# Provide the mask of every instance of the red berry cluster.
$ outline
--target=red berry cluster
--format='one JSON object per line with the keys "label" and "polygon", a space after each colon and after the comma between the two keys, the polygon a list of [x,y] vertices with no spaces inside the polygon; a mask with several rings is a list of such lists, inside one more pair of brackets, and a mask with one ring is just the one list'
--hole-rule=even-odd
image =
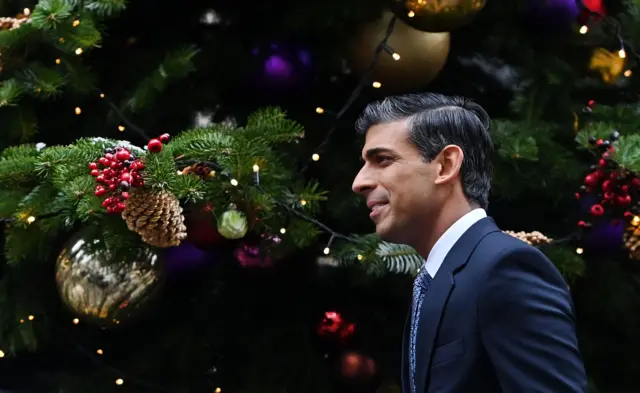
{"label": "red berry cluster", "polygon": [[135,155],[128,150],[122,147],[118,147],[114,149],[110,148],[105,149],[105,154],[96,162],[89,163],[90,174],[95,177],[98,184],[95,190],[95,195],[99,197],[106,197],[103,201],[102,206],[106,208],[108,213],[121,213],[125,208],[124,202],[128,197],[128,191],[130,187],[140,187],[145,185],[140,173],[144,168],[143,162],[135,157]]}
{"label": "red berry cluster", "polygon": [[[609,140],[598,139],[591,137],[589,141],[599,152],[598,164],[591,167],[591,172],[587,174],[581,187],[580,192],[576,193],[576,198],[580,199],[585,194],[595,195],[598,201],[589,207],[589,215],[596,217],[604,216],[608,212],[614,216],[627,217],[634,215],[629,211],[635,208],[632,204],[635,199],[631,194],[635,195],[640,187],[640,179],[618,165],[611,157],[614,148],[613,144],[621,135],[615,130],[611,135]],[[590,227],[591,225],[588,221],[582,220],[577,223],[581,227]]]}
{"label": "red berry cluster", "polygon": [[152,153],[158,153],[162,151],[163,145],[164,144],[168,143],[170,138],[170,135],[166,133],[157,138],[154,138],[149,141],[147,145],[148,151]]}

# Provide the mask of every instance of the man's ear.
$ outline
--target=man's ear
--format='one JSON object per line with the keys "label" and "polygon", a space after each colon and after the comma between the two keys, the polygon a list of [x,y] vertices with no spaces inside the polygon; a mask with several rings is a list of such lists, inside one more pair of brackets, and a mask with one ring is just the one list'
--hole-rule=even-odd
{"label": "man's ear", "polygon": [[439,166],[438,165],[439,170],[435,182],[437,184],[444,184],[451,181],[458,176],[464,158],[464,154],[461,148],[456,145],[448,145],[439,153],[435,160],[438,162]]}

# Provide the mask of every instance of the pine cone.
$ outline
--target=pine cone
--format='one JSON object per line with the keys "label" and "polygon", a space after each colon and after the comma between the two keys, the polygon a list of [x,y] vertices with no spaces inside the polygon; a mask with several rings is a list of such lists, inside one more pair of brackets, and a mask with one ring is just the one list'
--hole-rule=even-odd
{"label": "pine cone", "polygon": [[553,240],[543,235],[540,231],[535,231],[528,233],[522,231],[515,233],[517,232],[507,230],[503,232],[509,235],[517,238],[530,245],[537,246],[535,245],[548,244]]}
{"label": "pine cone", "polygon": [[121,214],[129,229],[139,234],[146,243],[152,246],[163,248],[178,246],[187,236],[182,208],[174,195],[166,191],[154,191],[142,188],[137,188],[132,190],[126,202],[126,208]]}
{"label": "pine cone", "polygon": [[625,231],[623,239],[625,247],[629,252],[629,258],[636,260],[640,260],[640,227],[631,226]]}

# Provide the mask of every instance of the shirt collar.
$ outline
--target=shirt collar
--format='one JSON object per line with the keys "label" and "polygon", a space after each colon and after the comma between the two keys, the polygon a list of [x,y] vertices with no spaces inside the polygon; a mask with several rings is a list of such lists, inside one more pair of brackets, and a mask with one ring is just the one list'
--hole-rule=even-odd
{"label": "shirt collar", "polygon": [[445,232],[437,241],[429,254],[424,266],[433,279],[443,262],[449,252],[455,244],[466,231],[478,221],[486,217],[487,217],[486,210],[478,208],[469,212],[459,219],[445,231]]}

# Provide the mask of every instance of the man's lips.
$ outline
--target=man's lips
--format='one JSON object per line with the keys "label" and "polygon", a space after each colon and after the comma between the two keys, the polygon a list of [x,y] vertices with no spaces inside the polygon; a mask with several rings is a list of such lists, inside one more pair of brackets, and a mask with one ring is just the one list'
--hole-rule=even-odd
{"label": "man's lips", "polygon": [[378,217],[385,211],[388,206],[388,202],[378,201],[374,201],[367,203],[368,207],[372,209],[372,210],[370,214],[370,218],[374,221],[376,217]]}

